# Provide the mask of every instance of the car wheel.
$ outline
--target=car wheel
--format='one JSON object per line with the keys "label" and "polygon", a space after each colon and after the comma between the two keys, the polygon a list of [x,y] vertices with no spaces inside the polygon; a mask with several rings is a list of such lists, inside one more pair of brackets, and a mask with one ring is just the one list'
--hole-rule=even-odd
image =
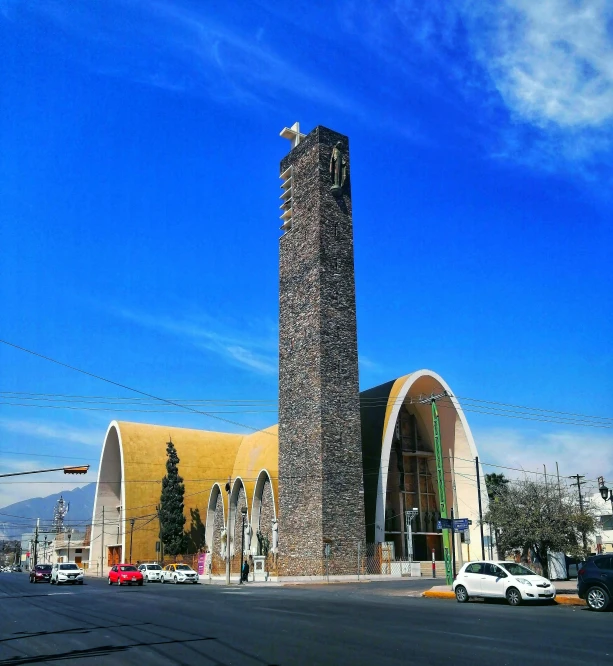
{"label": "car wheel", "polygon": [[108,585],[110,586],[112,585],[112,581],[110,577],[108,577]]}
{"label": "car wheel", "polygon": [[161,579],[161,583],[163,584],[165,583],[165,579],[163,576]]}
{"label": "car wheel", "polygon": [[509,587],[506,593],[506,598],[509,605],[514,606],[519,606],[522,601],[521,593],[514,587]]}
{"label": "car wheel", "polygon": [[84,583],[84,581],[78,581],[79,586],[80,585],[83,585]]}
{"label": "car wheel", "polygon": [[174,584],[176,585],[178,582],[176,575],[174,578]]}
{"label": "car wheel", "polygon": [[138,586],[142,586],[144,582],[143,580],[137,582]]}
{"label": "car wheel", "polygon": [[586,601],[589,608],[594,611],[602,611],[606,610],[610,602],[610,598],[607,592],[603,588],[596,586],[589,588],[586,597]]}
{"label": "car wheel", "polygon": [[455,590],[456,600],[460,603],[464,603],[468,601],[469,597],[466,588],[462,585],[458,585]]}

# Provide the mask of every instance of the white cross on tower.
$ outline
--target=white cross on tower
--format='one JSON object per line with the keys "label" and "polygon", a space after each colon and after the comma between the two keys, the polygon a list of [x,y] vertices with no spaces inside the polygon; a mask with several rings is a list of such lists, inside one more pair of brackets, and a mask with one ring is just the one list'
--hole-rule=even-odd
{"label": "white cross on tower", "polygon": [[280,137],[290,140],[292,149],[295,148],[306,135],[300,132],[300,127],[299,122],[295,122],[290,129],[286,127],[280,132]]}

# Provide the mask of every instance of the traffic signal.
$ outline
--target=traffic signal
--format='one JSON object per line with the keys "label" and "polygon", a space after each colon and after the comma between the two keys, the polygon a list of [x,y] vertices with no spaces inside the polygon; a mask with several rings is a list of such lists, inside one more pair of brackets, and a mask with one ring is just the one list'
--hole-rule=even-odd
{"label": "traffic signal", "polygon": [[77,466],[65,467],[63,468],[64,472],[64,474],[85,474],[87,473],[89,469],[89,465],[86,465],[82,466]]}

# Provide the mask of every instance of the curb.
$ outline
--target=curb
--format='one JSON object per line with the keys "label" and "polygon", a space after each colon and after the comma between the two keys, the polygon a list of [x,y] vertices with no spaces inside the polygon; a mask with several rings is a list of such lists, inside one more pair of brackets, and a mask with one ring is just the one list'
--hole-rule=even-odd
{"label": "curb", "polygon": [[[576,595],[568,594],[560,594],[555,597],[555,603],[559,605],[582,606],[586,605],[585,601],[581,599]],[[455,600],[455,595],[452,591],[436,590],[428,590],[423,592],[421,596],[427,598],[431,598]]]}

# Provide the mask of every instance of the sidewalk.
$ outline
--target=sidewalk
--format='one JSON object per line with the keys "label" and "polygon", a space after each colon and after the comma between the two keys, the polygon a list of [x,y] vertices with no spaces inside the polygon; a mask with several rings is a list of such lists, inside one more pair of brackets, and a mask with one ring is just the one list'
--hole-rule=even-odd
{"label": "sidewalk", "polygon": [[[565,587],[556,588],[556,593],[555,602],[561,605],[584,606],[586,605],[584,600],[580,599],[572,587],[565,586]],[[430,590],[423,592],[421,596],[428,598],[447,599],[455,599],[455,595],[450,586],[444,585],[433,586]]]}

